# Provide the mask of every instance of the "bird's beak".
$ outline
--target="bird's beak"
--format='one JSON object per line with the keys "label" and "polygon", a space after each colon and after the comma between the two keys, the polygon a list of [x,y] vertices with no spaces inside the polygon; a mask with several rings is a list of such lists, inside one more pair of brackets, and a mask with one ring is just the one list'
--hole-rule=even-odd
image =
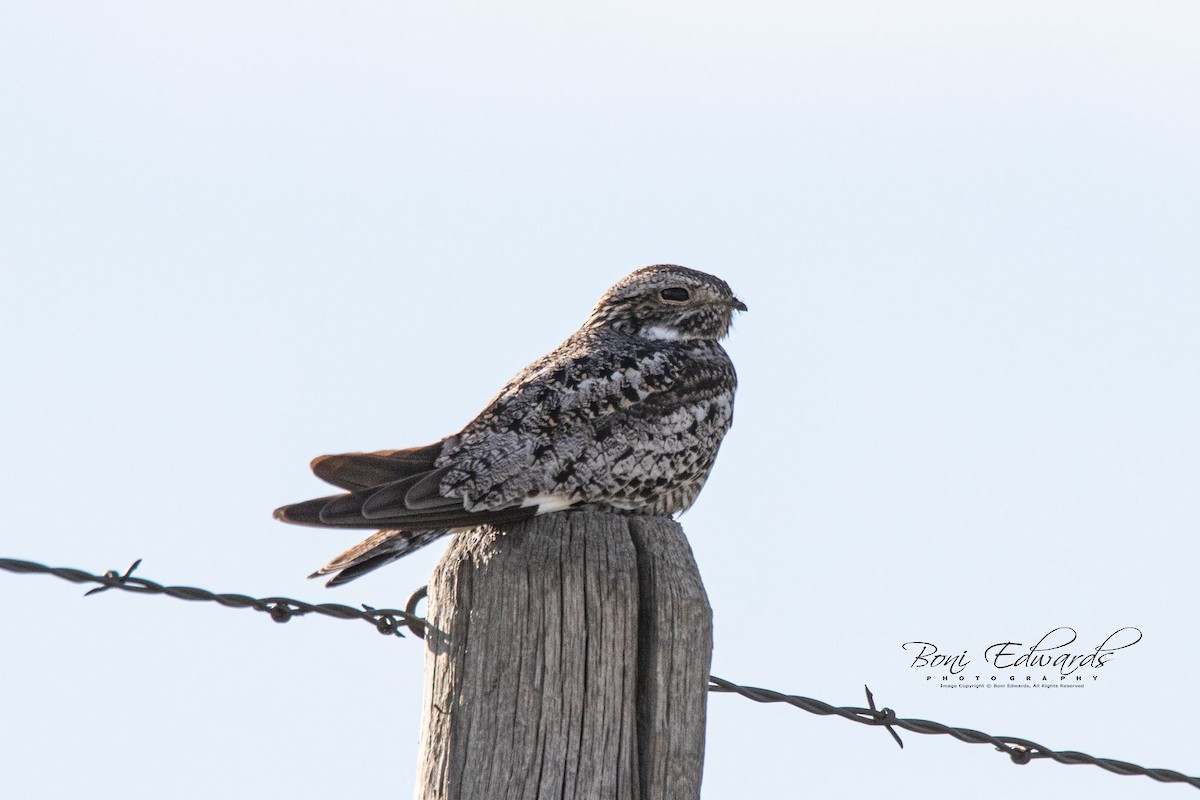
{"label": "bird's beak", "polygon": [[747,306],[741,301],[734,297],[731,305],[733,309],[739,311],[744,312],[748,311]]}

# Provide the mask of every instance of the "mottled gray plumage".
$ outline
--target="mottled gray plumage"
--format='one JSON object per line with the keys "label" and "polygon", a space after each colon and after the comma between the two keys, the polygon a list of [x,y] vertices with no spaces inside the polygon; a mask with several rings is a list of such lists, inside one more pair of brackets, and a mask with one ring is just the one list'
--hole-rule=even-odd
{"label": "mottled gray plumage", "polygon": [[549,354],[526,367],[460,432],[428,447],[319,457],[311,465],[316,476],[349,492],[286,506],[274,512],[278,519],[301,524],[382,530],[339,556],[312,576],[336,573],[328,586],[347,582],[453,531],[489,522],[507,522],[582,505],[640,514],[671,515],[690,507],[707,478],[722,440],[731,423],[737,375],[719,340],[727,335],[734,311],[746,309],[720,278],[675,265],[657,265],[635,271],[606,292],[581,328]]}

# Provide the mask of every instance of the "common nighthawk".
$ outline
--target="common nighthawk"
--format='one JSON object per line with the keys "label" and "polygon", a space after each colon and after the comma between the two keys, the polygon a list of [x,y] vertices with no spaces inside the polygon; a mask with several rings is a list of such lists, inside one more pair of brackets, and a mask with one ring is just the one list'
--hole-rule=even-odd
{"label": "common nighthawk", "polygon": [[718,342],[728,334],[734,310],[747,310],[724,281],[705,273],[674,265],[655,265],[632,272],[605,293],[581,328],[553,351],[526,367],[461,431],[434,444],[418,448],[322,456],[310,464],[315,475],[348,492],[277,508],[275,517],[290,523],[380,530],[309,577],[334,574],[327,586],[343,584],[452,532],[486,523],[509,522],[582,505],[636,514],[671,515],[689,508],[707,479],[722,439],[731,425],[736,376],[730,358]]}

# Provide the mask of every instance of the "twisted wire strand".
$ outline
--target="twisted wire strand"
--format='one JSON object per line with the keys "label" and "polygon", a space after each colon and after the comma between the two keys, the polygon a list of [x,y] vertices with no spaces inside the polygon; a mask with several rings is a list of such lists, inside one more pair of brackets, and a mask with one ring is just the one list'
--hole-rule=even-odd
{"label": "twisted wire strand", "polygon": [[[1017,764],[1026,764],[1035,759],[1049,759],[1062,764],[1090,764],[1119,775],[1142,775],[1164,783],[1182,783],[1200,789],[1200,778],[1163,768],[1147,768],[1120,760],[1096,757],[1076,751],[1056,751],[1035,742],[1018,737],[994,736],[972,729],[952,726],[929,720],[899,718],[891,708],[877,709],[873,695],[865,686],[868,707],[837,707],[820,700],[757,687],[739,685],[711,675],[708,692],[736,694],[759,703],[784,703],[816,715],[835,716],[870,726],[886,728],[900,747],[904,745],[895,729],[899,728],[924,735],[948,735],[960,741],[975,744],[991,744]],[[144,594],[161,594],[185,600],[214,602],[230,608],[250,608],[269,615],[276,622],[283,623],[300,616],[313,613],[339,619],[355,619],[369,622],[379,633],[404,637],[401,628],[406,628],[418,638],[424,638],[426,621],[416,614],[416,607],[426,595],[426,587],[421,587],[412,594],[405,609],[378,609],[365,605],[360,609],[333,603],[313,604],[290,598],[277,597],[257,598],[235,593],[215,593],[197,587],[165,586],[132,574],[141,564],[140,558],[123,573],[111,569],[100,576],[70,567],[52,567],[24,560],[0,558],[0,569],[20,574],[47,574],[75,583],[99,583],[98,587],[85,593],[90,596],[112,589]]]}
{"label": "twisted wire strand", "polygon": [[1048,758],[1063,764],[1090,764],[1120,775],[1144,775],[1160,782],[1181,783],[1200,788],[1200,778],[1163,768],[1147,768],[1120,760],[1096,757],[1076,751],[1057,751],[1027,739],[1018,737],[994,736],[973,729],[951,726],[930,720],[898,718],[890,708],[876,710],[870,689],[865,687],[870,708],[850,707],[836,707],[816,699],[756,687],[742,686],[710,675],[709,691],[715,693],[733,693],[761,703],[784,703],[818,715],[834,715],[866,725],[887,727],[899,744],[904,747],[893,727],[897,727],[924,735],[947,735],[964,742],[975,744],[991,744],[998,750],[1005,753],[1017,764],[1025,764],[1034,759]]}
{"label": "twisted wire strand", "polygon": [[[141,563],[140,559],[132,564],[123,574],[112,569],[99,576],[78,569],[65,567],[52,567],[29,561],[0,558],[0,569],[21,574],[47,574],[75,583],[98,583],[102,585],[87,592],[86,597],[112,589],[144,594],[161,594],[184,600],[214,602],[230,608],[250,608],[269,615],[275,622],[284,623],[296,617],[314,613],[338,619],[357,619],[371,623],[379,633],[404,637],[401,628],[406,628],[418,638],[424,638],[424,620],[411,612],[397,609],[378,609],[365,605],[360,609],[336,603],[311,604],[304,601],[281,597],[256,598],[237,593],[215,593],[202,588],[183,586],[164,586],[153,581],[131,575]],[[417,601],[410,601],[410,607],[415,607]]]}

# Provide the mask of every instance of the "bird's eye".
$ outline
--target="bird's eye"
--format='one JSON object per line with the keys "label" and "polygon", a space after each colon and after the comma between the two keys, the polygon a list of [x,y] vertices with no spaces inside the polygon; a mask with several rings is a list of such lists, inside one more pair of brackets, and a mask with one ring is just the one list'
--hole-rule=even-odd
{"label": "bird's eye", "polygon": [[660,295],[662,299],[673,302],[687,302],[690,298],[689,292],[686,288],[678,287],[670,287],[661,290]]}

